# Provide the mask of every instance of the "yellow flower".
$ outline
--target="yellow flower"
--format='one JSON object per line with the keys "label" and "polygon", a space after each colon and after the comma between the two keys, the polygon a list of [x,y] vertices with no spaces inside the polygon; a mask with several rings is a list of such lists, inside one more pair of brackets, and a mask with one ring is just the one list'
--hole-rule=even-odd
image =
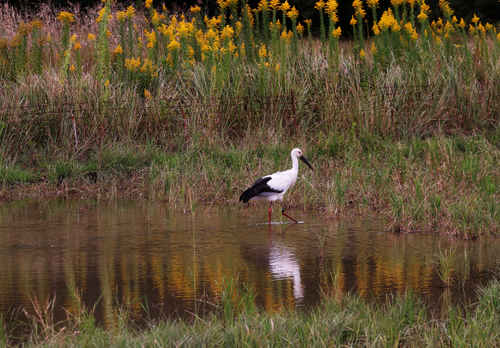
{"label": "yellow flower", "polygon": [[366,13],[362,7],[362,1],[360,0],[354,0],[352,4],[352,5],[355,9],[355,13],[356,17],[359,15],[362,17],[360,18],[364,18],[364,17]]}
{"label": "yellow flower", "polygon": [[267,51],[265,45],[266,44],[263,44],[260,49],[259,52],[259,57],[264,58],[267,56]]}
{"label": "yellow flower", "polygon": [[145,89],[144,90],[144,95],[146,99],[152,99],[152,96],[150,92]]}
{"label": "yellow flower", "polygon": [[474,14],[472,21],[474,24],[478,24],[477,23],[480,19],[477,17],[475,13]]}
{"label": "yellow flower", "polygon": [[132,58],[130,59],[126,59],[125,63],[124,64],[126,69],[130,71],[136,71],[139,67],[141,65],[141,61],[140,57],[136,59]]}
{"label": "yellow flower", "polygon": [[70,43],[75,43],[76,41],[76,35],[72,35],[70,39]]}
{"label": "yellow flower", "polygon": [[174,38],[167,47],[168,50],[173,51],[171,50],[176,50],[180,48],[180,44],[181,43],[177,42]]}
{"label": "yellow flower", "polygon": [[303,34],[304,30],[304,28],[302,24],[300,22],[296,27],[297,33],[299,34]]}
{"label": "yellow flower", "polygon": [[379,35],[380,33],[380,28],[376,25],[378,24],[374,23],[372,29],[374,33],[374,35]]}
{"label": "yellow flower", "polygon": [[108,80],[107,80],[104,85],[106,87],[108,87],[110,85],[110,81]]}
{"label": "yellow flower", "polygon": [[294,5],[291,10],[288,13],[287,11],[287,16],[293,20],[294,20],[299,16],[299,12],[295,7]]}
{"label": "yellow flower", "polygon": [[61,22],[63,22],[67,24],[74,22],[74,15],[66,11],[62,11],[58,14],[57,19]]}
{"label": "yellow flower", "polygon": [[336,0],[328,0],[325,5],[325,11],[328,15],[331,20],[335,23],[337,23],[339,19],[338,18],[338,13],[337,15],[338,9],[337,11],[338,4]]}
{"label": "yellow flower", "polygon": [[190,7],[190,12],[193,13],[199,13],[201,10],[201,8],[197,5],[193,6]]}
{"label": "yellow flower", "polygon": [[360,58],[364,59],[365,55],[365,52],[362,48],[360,51]]}
{"label": "yellow flower", "polygon": [[269,4],[270,9],[275,10],[281,9],[280,8],[280,0],[271,0]]}
{"label": "yellow flower", "polygon": [[146,0],[145,3],[145,7],[149,9],[151,6],[153,2],[153,0]]}
{"label": "yellow flower", "polygon": [[288,43],[290,43],[293,35],[292,31],[289,31],[288,34],[286,29],[282,32],[281,39],[287,42]]}
{"label": "yellow flower", "polygon": [[371,53],[374,55],[376,55],[378,51],[376,46],[374,41],[373,43],[372,41],[371,49]]}
{"label": "yellow flower", "polygon": [[74,73],[76,70],[73,64],[72,64],[70,68],[69,69],[70,71]]}
{"label": "yellow flower", "polygon": [[147,47],[148,48],[154,48],[155,44],[157,41],[156,34],[154,30],[151,30],[150,34],[149,32],[148,34],[147,30],[144,30],[144,33],[146,37],[148,42]]}
{"label": "yellow flower", "polygon": [[133,6],[129,6],[128,8],[127,6],[126,14],[129,19],[132,19],[133,18],[135,14],[135,10]]}
{"label": "yellow flower", "polygon": [[338,39],[341,35],[341,28],[340,26],[334,30],[333,31],[332,33],[334,37]]}
{"label": "yellow flower", "polygon": [[275,70],[277,73],[280,69],[280,63],[278,63],[275,68]]}
{"label": "yellow flower", "polygon": [[367,4],[370,8],[374,9],[378,7],[379,4],[379,0],[367,0]]}
{"label": "yellow flower", "polygon": [[119,44],[115,50],[114,52],[115,54],[119,54],[123,53],[123,51],[121,45]]}
{"label": "yellow flower", "polygon": [[423,0],[422,3],[420,5],[421,10],[419,15],[417,17],[420,21],[421,22],[425,21],[428,17],[428,15],[430,8]]}
{"label": "yellow flower", "polygon": [[350,21],[350,25],[355,26],[357,23],[357,21],[354,17],[353,15]]}
{"label": "yellow flower", "polygon": [[81,45],[79,41],[77,41],[74,47],[75,50],[80,50],[81,49]]}
{"label": "yellow flower", "polygon": [[286,12],[291,8],[291,7],[288,2],[287,0],[280,6],[281,11]]}
{"label": "yellow flower", "polygon": [[463,19],[463,17],[458,25],[460,28],[465,28],[466,25]]}
{"label": "yellow flower", "polygon": [[497,36],[497,42],[499,42],[500,44],[500,32]]}
{"label": "yellow flower", "polygon": [[234,31],[232,27],[228,25],[226,25],[226,27],[222,29],[220,37],[221,40],[225,40],[226,38],[230,38],[234,35]]}
{"label": "yellow flower", "polygon": [[320,11],[322,11],[322,10],[325,6],[325,2],[324,4],[323,0],[321,0],[315,3],[315,7],[314,8]]}
{"label": "yellow flower", "polygon": [[90,41],[94,41],[96,39],[95,35],[92,34],[88,34],[88,40]]}
{"label": "yellow flower", "polygon": [[117,14],[117,19],[118,19],[120,23],[124,23],[124,22],[127,17],[127,12],[123,11],[119,11]]}
{"label": "yellow flower", "polygon": [[304,23],[308,26],[306,27],[310,28],[312,24],[312,19],[308,19],[304,20]]}

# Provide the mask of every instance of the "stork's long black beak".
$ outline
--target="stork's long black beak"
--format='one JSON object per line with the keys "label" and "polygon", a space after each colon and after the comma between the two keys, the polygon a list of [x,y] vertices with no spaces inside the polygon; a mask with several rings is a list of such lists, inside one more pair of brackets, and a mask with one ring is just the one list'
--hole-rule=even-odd
{"label": "stork's long black beak", "polygon": [[313,168],[305,157],[305,155],[304,157],[303,155],[299,157],[303,162],[313,170],[315,169]]}

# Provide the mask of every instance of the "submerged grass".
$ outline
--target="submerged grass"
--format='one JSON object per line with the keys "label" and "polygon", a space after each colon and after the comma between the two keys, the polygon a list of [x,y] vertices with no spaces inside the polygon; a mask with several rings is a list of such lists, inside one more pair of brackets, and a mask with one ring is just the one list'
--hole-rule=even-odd
{"label": "submerged grass", "polygon": [[[82,306],[80,313],[72,313],[67,320],[56,323],[50,321],[50,312],[43,316],[35,314],[27,321],[31,334],[21,338],[12,336],[4,317],[0,318],[0,343],[4,346],[10,346],[16,340],[26,347],[81,347],[86,346],[109,347],[133,347],[174,346],[178,347],[231,346],[368,346],[373,347],[464,346],[490,347],[500,344],[498,314],[500,282],[494,279],[486,286],[478,288],[478,302],[470,307],[449,303],[437,316],[429,310],[428,304],[410,290],[388,297],[386,303],[368,303],[357,295],[333,291],[324,295],[322,302],[313,308],[298,309],[294,311],[285,309],[272,313],[262,311],[255,303],[255,298],[251,290],[238,284],[232,279],[223,284],[222,294],[217,303],[212,303],[214,310],[208,315],[196,316],[191,320],[147,318],[145,327],[141,328],[131,320],[129,315],[121,315],[124,322],[115,328],[105,328],[90,320],[92,314]],[[51,309],[54,303],[50,300],[46,308]],[[117,314],[131,311],[116,309]]]}

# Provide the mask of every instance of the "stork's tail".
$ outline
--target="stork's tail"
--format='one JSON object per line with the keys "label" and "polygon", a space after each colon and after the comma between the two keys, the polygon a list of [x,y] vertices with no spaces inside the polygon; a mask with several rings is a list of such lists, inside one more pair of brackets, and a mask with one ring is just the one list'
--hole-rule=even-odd
{"label": "stork's tail", "polygon": [[254,191],[253,187],[252,187],[244,191],[241,195],[239,199],[239,201],[242,201],[243,203],[247,203],[249,200],[255,196],[256,196],[255,190]]}

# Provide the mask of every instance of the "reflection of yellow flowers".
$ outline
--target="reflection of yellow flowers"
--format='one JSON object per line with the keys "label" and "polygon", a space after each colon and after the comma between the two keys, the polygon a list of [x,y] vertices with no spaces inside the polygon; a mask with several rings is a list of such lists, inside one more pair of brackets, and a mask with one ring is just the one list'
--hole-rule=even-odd
{"label": "reflection of yellow flowers", "polygon": [[57,18],[59,21],[68,24],[74,21],[74,15],[66,11],[62,11],[58,14]]}

